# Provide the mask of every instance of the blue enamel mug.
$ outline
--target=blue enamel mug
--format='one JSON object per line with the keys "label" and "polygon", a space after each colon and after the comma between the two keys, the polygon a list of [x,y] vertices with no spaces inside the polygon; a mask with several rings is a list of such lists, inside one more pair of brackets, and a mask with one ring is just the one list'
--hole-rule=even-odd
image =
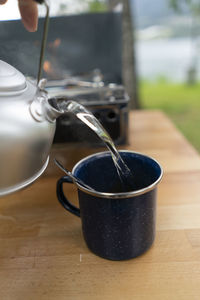
{"label": "blue enamel mug", "polygon": [[57,183],[57,196],[59,201],[66,210],[81,218],[83,235],[86,243],[88,247],[92,252],[101,257],[112,260],[127,260],[138,256],[148,250],[153,243],[155,237],[156,217],[156,196],[157,186],[161,179],[163,174],[162,168],[156,160],[152,158],[142,154],[130,151],[119,151],[123,159],[131,171],[134,179],[132,191],[124,192],[119,192],[120,181],[111,156],[109,152],[102,152],[91,155],[78,162],[73,168],[72,173],[86,184],[94,189],[95,191],[88,189],[77,183],[78,196],[79,202],[79,208],[70,203],[70,202],[63,193],[63,183],[72,183],[72,180],[67,176],[60,178]]}

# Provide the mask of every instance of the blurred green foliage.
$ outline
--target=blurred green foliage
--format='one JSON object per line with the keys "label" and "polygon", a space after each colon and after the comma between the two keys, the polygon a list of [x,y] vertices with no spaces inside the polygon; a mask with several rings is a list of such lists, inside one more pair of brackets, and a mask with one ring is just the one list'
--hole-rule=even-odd
{"label": "blurred green foliage", "polygon": [[155,82],[143,81],[140,82],[140,88],[141,104],[142,108],[147,109],[161,109],[171,118],[175,125],[179,128],[189,141],[193,144],[196,149],[200,152],[200,83],[193,85],[189,85],[169,82],[162,79]]}
{"label": "blurred green foliage", "polygon": [[170,5],[175,11],[179,12],[183,12],[184,8],[188,8],[192,13],[194,15],[200,15],[200,0],[169,0]]}
{"label": "blurred green foliage", "polygon": [[88,6],[89,4],[89,11],[92,12],[104,12],[108,9],[107,8],[106,2],[101,0],[102,1],[98,0],[91,0],[93,1],[89,1]]}

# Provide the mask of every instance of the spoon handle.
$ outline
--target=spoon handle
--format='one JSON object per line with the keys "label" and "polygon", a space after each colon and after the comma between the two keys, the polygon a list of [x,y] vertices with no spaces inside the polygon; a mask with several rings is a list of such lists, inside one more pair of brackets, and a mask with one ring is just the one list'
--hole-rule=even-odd
{"label": "spoon handle", "polygon": [[54,159],[55,164],[71,178],[74,183],[77,183],[90,190],[93,190],[94,192],[94,189],[90,187],[86,184],[80,179],[75,177],[72,173],[65,168],[63,166],[57,159]]}

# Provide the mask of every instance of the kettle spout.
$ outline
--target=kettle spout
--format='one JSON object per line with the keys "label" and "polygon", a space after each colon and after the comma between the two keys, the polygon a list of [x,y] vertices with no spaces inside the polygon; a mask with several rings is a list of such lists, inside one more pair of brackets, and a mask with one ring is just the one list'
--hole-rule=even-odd
{"label": "kettle spout", "polygon": [[50,122],[54,122],[58,117],[64,114],[64,110],[63,109],[59,107],[58,102],[59,101],[55,98],[50,98],[45,102],[44,109],[45,118]]}
{"label": "kettle spout", "polygon": [[42,122],[46,120],[52,123],[60,116],[64,114],[64,110],[60,107],[58,106],[56,98],[52,98],[48,99],[47,95],[43,94],[45,95],[39,96],[38,95],[32,103],[31,102],[30,110],[32,117],[37,121]]}

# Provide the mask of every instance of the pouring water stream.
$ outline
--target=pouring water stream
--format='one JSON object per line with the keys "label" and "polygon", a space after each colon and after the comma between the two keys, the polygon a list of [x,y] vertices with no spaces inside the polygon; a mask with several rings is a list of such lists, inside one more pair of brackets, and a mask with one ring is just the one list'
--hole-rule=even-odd
{"label": "pouring water stream", "polygon": [[105,144],[109,150],[111,154],[114,163],[121,183],[122,189],[122,191],[132,190],[133,182],[134,184],[134,179],[132,174],[130,170],[126,164],[123,160],[116,148],[110,136],[95,116],[82,105],[81,104],[74,101],[62,101],[62,100],[57,102],[58,107],[66,112],[70,112],[73,114],[90,128],[92,129]]}

